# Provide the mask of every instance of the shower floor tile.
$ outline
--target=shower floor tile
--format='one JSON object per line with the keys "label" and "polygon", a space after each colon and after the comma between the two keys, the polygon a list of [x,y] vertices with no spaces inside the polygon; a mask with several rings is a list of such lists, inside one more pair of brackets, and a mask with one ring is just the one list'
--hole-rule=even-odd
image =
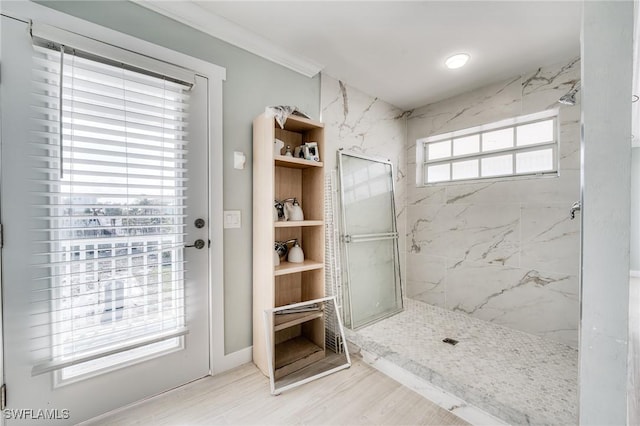
{"label": "shower floor tile", "polygon": [[[562,425],[577,424],[577,389],[578,351],[572,347],[477,319],[410,299],[406,299],[404,312],[349,334],[348,339],[361,348],[399,366],[413,374],[483,410],[511,424]],[[441,342],[447,337],[459,342],[455,345]]]}

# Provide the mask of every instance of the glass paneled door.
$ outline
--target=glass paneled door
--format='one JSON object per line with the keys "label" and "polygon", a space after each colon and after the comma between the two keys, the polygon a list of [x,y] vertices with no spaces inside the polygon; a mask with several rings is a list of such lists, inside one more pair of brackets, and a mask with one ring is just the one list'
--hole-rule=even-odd
{"label": "glass paneled door", "polygon": [[393,168],[391,163],[348,152],[338,151],[341,196],[343,257],[346,281],[344,312],[346,326],[355,329],[397,313],[403,309],[399,264],[398,237],[395,214]]}
{"label": "glass paneled door", "polygon": [[2,179],[1,210],[5,236],[2,254],[4,353],[8,424],[47,419],[72,424],[210,374],[208,215],[208,80],[191,72],[192,81],[179,80],[170,65],[144,57],[139,64],[132,64],[131,52],[108,46],[109,55],[86,50],[101,43],[66,34],[65,43],[39,37],[35,23],[30,36],[29,23],[2,17]]}

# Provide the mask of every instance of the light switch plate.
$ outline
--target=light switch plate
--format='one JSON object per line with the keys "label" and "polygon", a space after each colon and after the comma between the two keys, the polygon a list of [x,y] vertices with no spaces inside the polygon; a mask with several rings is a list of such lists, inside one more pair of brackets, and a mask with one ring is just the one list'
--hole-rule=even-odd
{"label": "light switch plate", "polygon": [[223,223],[225,229],[234,228],[241,228],[241,210],[224,210]]}

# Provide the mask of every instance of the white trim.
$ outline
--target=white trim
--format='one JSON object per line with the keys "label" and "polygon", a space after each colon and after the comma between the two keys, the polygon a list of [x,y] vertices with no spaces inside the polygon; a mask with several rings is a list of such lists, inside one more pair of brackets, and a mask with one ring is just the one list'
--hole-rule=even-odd
{"label": "white trim", "polygon": [[209,250],[210,262],[209,260],[210,275],[214,284],[211,288],[210,299],[211,336],[210,343],[210,374],[217,374],[225,370],[228,360],[225,355],[224,312],[224,259],[223,230],[223,169],[222,165],[223,153],[223,124],[222,97],[223,89],[221,80],[209,81],[209,114],[211,118],[209,129],[210,133],[210,140],[214,141],[209,147],[210,151],[209,158],[209,179],[210,185],[209,204],[209,216],[212,223],[221,224],[217,227],[209,227],[211,246]]}
{"label": "white trim", "polygon": [[[560,128],[558,107],[548,110],[510,118],[477,126],[417,139],[416,144],[416,186],[421,187],[458,182],[480,182],[498,178],[558,176],[559,166],[559,140]],[[554,130],[552,140],[547,142],[525,145],[518,145],[518,138],[516,130],[517,126],[552,121]],[[522,153],[540,151],[548,148],[552,149],[552,169],[543,171],[525,172],[517,173],[517,155]],[[501,155],[511,155],[512,161],[512,172],[499,175],[483,175],[482,166],[482,160],[500,156]],[[495,130],[512,130],[513,146],[506,148],[483,151],[484,139],[485,134]],[[456,179],[453,178],[453,167],[456,163],[465,160],[477,160],[478,170],[478,175],[473,177]],[[471,154],[454,154],[455,139],[478,135],[478,151]],[[449,142],[449,155],[429,160],[425,152],[430,144]],[[449,178],[433,182],[428,182],[427,167],[449,165]]]}
{"label": "white trim", "polygon": [[322,70],[325,66],[303,57],[292,53],[262,37],[220,16],[213,13],[193,2],[171,2],[159,0],[132,0],[134,3],[166,16],[240,48],[297,72],[308,77],[312,77]]}
{"label": "white trim", "polygon": [[224,355],[224,266],[222,256],[218,255],[223,252],[223,231],[222,227],[223,209],[223,81],[226,77],[225,68],[155,44],[133,37],[31,2],[24,1],[0,2],[3,15],[26,22],[34,20],[61,28],[97,40],[104,40],[114,46],[126,46],[130,50],[135,51],[164,62],[178,64],[208,79],[209,135],[210,159],[209,157],[210,201],[209,211],[211,223],[220,225],[215,228],[210,226],[210,326],[210,373],[215,374],[220,372],[251,360],[251,347],[238,352],[249,353],[248,361],[246,355]]}
{"label": "white trim", "polygon": [[216,358],[216,368],[212,374],[215,375],[219,374],[245,364],[252,362],[252,346],[242,349],[227,355],[223,355],[222,357]]}
{"label": "white trim", "polygon": [[66,14],[35,3],[24,1],[1,2],[1,14],[27,22],[33,20],[72,32],[96,40],[108,40],[108,44],[115,46],[126,46],[128,50],[140,51],[145,55],[169,63],[177,63],[211,79],[226,80],[226,69],[220,66],[140,39]]}
{"label": "white trim", "polygon": [[636,270],[630,270],[630,277],[636,278],[640,278],[640,271]]}

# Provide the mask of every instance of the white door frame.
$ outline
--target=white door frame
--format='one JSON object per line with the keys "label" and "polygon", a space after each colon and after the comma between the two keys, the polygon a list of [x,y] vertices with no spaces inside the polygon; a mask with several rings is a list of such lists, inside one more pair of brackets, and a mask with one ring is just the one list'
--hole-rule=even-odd
{"label": "white door frame", "polygon": [[243,356],[241,362],[235,357],[225,355],[224,344],[224,292],[223,281],[224,277],[223,264],[223,230],[222,226],[223,214],[223,116],[222,93],[226,72],[225,68],[95,24],[31,2],[16,1],[0,3],[2,14],[26,22],[35,21],[57,27],[116,46],[126,46],[129,50],[170,63],[181,65],[208,79],[208,121],[209,133],[208,137],[209,149],[209,215],[211,222],[209,229],[209,238],[211,242],[209,265],[210,271],[209,293],[210,297],[209,304],[210,353],[209,374],[216,374],[236,366],[245,361]]}

